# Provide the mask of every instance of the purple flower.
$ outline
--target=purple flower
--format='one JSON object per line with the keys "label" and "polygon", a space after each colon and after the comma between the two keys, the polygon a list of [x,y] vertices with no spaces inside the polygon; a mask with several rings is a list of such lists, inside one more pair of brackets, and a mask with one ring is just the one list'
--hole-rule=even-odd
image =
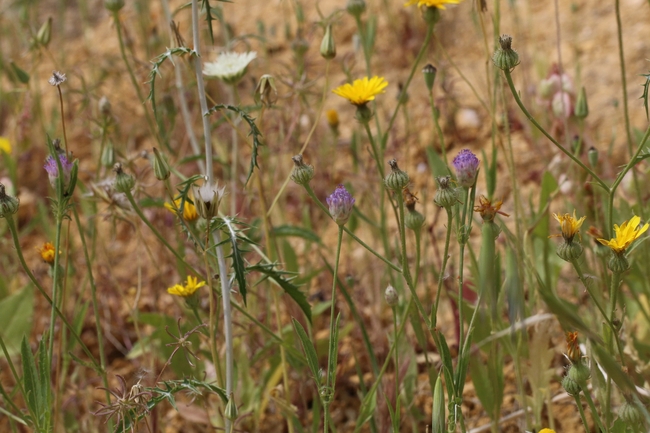
{"label": "purple flower", "polygon": [[336,189],[326,200],[329,207],[329,211],[335,222],[341,226],[347,222],[351,214],[355,201],[355,200],[343,185],[339,185]]}
{"label": "purple flower", "polygon": [[[55,159],[50,155],[46,160],[44,167],[48,175],[49,181],[54,188],[56,185],[56,180],[59,176],[58,165]],[[62,153],[58,155],[60,161],[64,176],[64,188],[69,183],[70,179],[70,174],[73,164],[72,162],[69,162],[65,154]]]}
{"label": "purple flower", "polygon": [[479,160],[474,153],[467,149],[463,149],[459,153],[453,160],[452,164],[456,172],[458,184],[461,186],[469,188],[475,184],[480,161]]}

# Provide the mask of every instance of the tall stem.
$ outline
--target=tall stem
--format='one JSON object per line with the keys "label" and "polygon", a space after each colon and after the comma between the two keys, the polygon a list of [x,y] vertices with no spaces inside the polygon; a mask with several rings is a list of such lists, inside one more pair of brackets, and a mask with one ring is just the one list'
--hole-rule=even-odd
{"label": "tall stem", "polygon": [[[452,214],[451,207],[446,208],[448,220],[447,223],[447,230],[444,249],[442,265],[438,280],[436,298],[431,314],[430,322],[432,327],[435,327],[437,322],[437,313],[439,305],[445,271],[449,255],[449,247],[452,228]],[[460,290],[461,297],[459,300],[459,309],[462,309],[462,287]]]}

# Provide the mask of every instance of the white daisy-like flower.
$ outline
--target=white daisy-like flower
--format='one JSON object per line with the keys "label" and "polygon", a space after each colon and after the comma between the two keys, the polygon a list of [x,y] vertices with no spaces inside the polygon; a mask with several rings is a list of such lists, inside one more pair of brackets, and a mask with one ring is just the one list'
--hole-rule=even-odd
{"label": "white daisy-like flower", "polygon": [[256,52],[237,53],[231,52],[220,53],[215,62],[206,62],[204,65],[203,74],[212,78],[218,78],[229,84],[234,84],[242,78],[246,71],[246,69],[250,62],[256,58],[257,54]]}

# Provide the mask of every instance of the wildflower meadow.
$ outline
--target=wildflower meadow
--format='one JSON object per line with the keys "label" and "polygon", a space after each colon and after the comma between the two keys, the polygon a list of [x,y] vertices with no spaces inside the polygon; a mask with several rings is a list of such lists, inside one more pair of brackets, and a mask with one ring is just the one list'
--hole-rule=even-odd
{"label": "wildflower meadow", "polygon": [[579,0],[542,2],[527,0],[91,0],[0,0],[0,432],[288,432],[422,432],[641,433],[650,429],[650,175],[649,170],[650,2],[643,0]]}

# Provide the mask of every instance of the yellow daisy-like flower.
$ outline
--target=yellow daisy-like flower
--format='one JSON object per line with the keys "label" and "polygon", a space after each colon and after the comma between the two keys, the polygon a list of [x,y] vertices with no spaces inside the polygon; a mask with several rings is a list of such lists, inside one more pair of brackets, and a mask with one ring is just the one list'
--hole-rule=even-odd
{"label": "yellow daisy-like flower", "polygon": [[[182,217],[185,221],[192,222],[198,219],[198,214],[195,205],[186,200],[183,205]],[[164,207],[174,213],[176,213],[176,209],[180,209],[181,203],[181,198],[177,198],[179,199],[174,200],[175,207],[168,203],[164,203]]]}
{"label": "yellow daisy-like flower", "polygon": [[574,209],[573,216],[567,213],[563,215],[553,214],[553,217],[557,220],[560,225],[561,231],[561,235],[557,235],[559,234],[548,236],[553,237],[561,236],[565,239],[567,243],[571,243],[577,233],[580,238],[580,228],[587,216],[584,216],[579,219],[576,218],[576,214]]}
{"label": "yellow daisy-like flower", "polygon": [[641,227],[639,227],[641,220],[639,216],[635,216],[629,220],[623,223],[620,227],[616,224],[614,225],[615,237],[610,240],[602,239],[596,239],[602,244],[610,248],[614,253],[619,254],[623,253],[632,243],[648,230],[650,224],[647,223]]}
{"label": "yellow daisy-like flower", "polygon": [[357,79],[351,84],[348,83],[333,89],[333,94],[334,93],[348,100],[353,104],[357,106],[361,106],[375,99],[375,96],[384,92],[389,83],[382,77],[375,76],[371,78],[365,77],[362,79]]}
{"label": "yellow daisy-like flower", "polygon": [[11,144],[9,140],[5,137],[0,137],[0,152],[3,152],[9,155],[11,154],[12,150]]}
{"label": "yellow daisy-like flower", "polygon": [[550,428],[545,428],[541,430],[537,433],[556,433],[555,430],[549,429]]}
{"label": "yellow daisy-like flower", "polygon": [[42,258],[45,262],[49,264],[53,264],[55,259],[55,250],[54,245],[50,242],[45,242],[42,247],[36,249],[39,251],[39,252]]}
{"label": "yellow daisy-like flower", "polygon": [[189,276],[187,278],[187,282],[185,285],[177,284],[167,289],[168,293],[178,296],[184,297],[188,297],[194,294],[198,288],[202,287],[206,285],[205,281],[197,282],[197,278]]}
{"label": "yellow daisy-like flower", "polygon": [[407,7],[417,3],[418,7],[422,6],[433,7],[440,9],[445,10],[445,4],[458,4],[462,0],[410,0],[403,5]]}

